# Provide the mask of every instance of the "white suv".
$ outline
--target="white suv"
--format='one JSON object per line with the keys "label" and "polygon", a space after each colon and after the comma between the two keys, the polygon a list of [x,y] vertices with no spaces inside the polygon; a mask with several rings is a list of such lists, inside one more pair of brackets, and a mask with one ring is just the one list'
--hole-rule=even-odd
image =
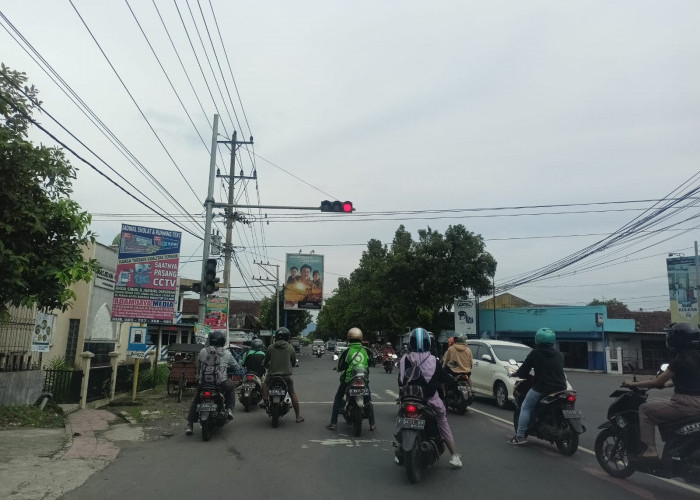
{"label": "white suv", "polygon": [[497,405],[501,408],[507,407],[509,403],[513,401],[513,388],[517,379],[511,377],[517,370],[532,349],[524,344],[503,341],[483,339],[470,340],[466,341],[473,354],[473,364],[471,377],[473,389],[475,395],[490,397],[495,399]]}

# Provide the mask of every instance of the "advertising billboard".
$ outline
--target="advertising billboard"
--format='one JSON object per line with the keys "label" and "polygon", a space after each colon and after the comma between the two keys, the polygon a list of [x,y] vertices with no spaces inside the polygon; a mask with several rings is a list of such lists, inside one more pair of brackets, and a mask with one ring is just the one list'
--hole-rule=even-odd
{"label": "advertising billboard", "polygon": [[695,325],[699,324],[697,287],[697,268],[696,257],[693,256],[689,257],[675,257],[667,258],[667,265],[671,318],[671,322],[689,322]]}
{"label": "advertising billboard", "polygon": [[207,296],[205,315],[205,324],[210,327],[212,331],[221,331],[225,333],[228,331],[228,302],[227,292],[222,291],[217,293]]}
{"label": "advertising billboard", "polygon": [[473,337],[477,337],[476,312],[476,301],[471,299],[459,299],[455,301],[454,309],[455,311],[455,336]]}
{"label": "advertising billboard", "polygon": [[313,254],[286,254],[286,260],[284,294],[284,309],[289,310],[303,309],[308,310],[316,310],[321,309],[322,303],[324,271],[323,267],[324,261],[323,255]]}
{"label": "advertising billboard", "polygon": [[181,232],[123,224],[119,246],[112,312],[112,321],[148,323],[172,323],[177,288]]}

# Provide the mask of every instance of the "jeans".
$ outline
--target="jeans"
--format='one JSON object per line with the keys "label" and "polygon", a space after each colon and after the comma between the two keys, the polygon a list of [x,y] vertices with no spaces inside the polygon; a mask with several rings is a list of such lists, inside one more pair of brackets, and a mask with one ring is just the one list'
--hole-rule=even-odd
{"label": "jeans", "polygon": [[[347,387],[347,383],[343,381],[340,384],[336,393],[333,404],[331,420],[331,424],[337,424],[338,416],[340,409]],[[375,419],[373,406],[370,407],[370,411],[368,420],[370,425],[375,425]],[[371,391],[369,395],[365,396],[364,399],[365,404],[371,403]],[[367,385],[368,391],[369,389],[369,385]]]}
{"label": "jeans", "polygon": [[516,436],[525,437],[531,418],[532,411],[543,396],[543,394],[532,389],[530,389],[527,394],[521,406]]}

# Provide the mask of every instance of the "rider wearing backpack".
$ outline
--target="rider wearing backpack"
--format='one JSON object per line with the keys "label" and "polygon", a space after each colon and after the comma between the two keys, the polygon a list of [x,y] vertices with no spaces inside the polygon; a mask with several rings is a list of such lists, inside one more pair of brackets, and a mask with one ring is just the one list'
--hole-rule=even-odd
{"label": "rider wearing backpack", "polygon": [[199,376],[199,385],[188,414],[187,421],[186,434],[190,436],[193,432],[193,424],[197,416],[197,405],[202,387],[206,385],[215,385],[224,394],[225,404],[229,418],[233,419],[233,409],[235,405],[236,389],[234,383],[227,375],[227,370],[239,371],[241,367],[228,349],[224,349],[225,335],[219,331],[212,331],[209,336],[209,345],[200,351],[197,361],[197,372]]}
{"label": "rider wearing backpack", "polygon": [[438,387],[445,377],[441,367],[437,360],[430,352],[431,342],[429,333],[425,329],[418,327],[410,332],[409,343],[409,352],[400,358],[398,382],[400,393],[421,393],[435,412],[439,430],[451,455],[449,464],[456,468],[462,467],[460,456],[456,450],[452,433],[446,415],[446,409],[437,392]]}
{"label": "rider wearing backpack", "polygon": [[[337,370],[340,374],[340,384],[334,399],[330,424],[325,427],[330,430],[336,430],[339,411],[348,383],[351,381],[354,368],[361,368],[368,374],[369,355],[361,342],[363,337],[362,331],[358,328],[354,327],[348,331],[347,338],[349,345],[347,349],[342,352],[338,360]],[[370,411],[368,419],[370,426],[369,428],[373,433],[376,429],[374,411],[370,404]],[[371,394],[365,397],[365,404],[371,403]]]}

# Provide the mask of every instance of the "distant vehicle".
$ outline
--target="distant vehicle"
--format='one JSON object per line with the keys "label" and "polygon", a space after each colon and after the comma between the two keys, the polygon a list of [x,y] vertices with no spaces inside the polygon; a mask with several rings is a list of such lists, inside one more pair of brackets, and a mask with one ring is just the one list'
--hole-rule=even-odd
{"label": "distant vehicle", "polygon": [[300,345],[301,347],[300,340],[297,338],[292,338],[290,341],[290,343],[293,347],[296,353],[297,351],[297,354],[300,350]]}
{"label": "distant vehicle", "polygon": [[341,341],[335,343],[334,353],[338,355],[339,355],[345,350],[349,347],[348,346],[347,342]]}
{"label": "distant vehicle", "polygon": [[320,348],[321,350],[325,350],[325,346],[323,341],[321,340],[314,340],[312,343],[312,348]]}
{"label": "distant vehicle", "polygon": [[334,351],[336,345],[336,341],[334,340],[328,340],[326,344],[326,350],[330,351]]}

